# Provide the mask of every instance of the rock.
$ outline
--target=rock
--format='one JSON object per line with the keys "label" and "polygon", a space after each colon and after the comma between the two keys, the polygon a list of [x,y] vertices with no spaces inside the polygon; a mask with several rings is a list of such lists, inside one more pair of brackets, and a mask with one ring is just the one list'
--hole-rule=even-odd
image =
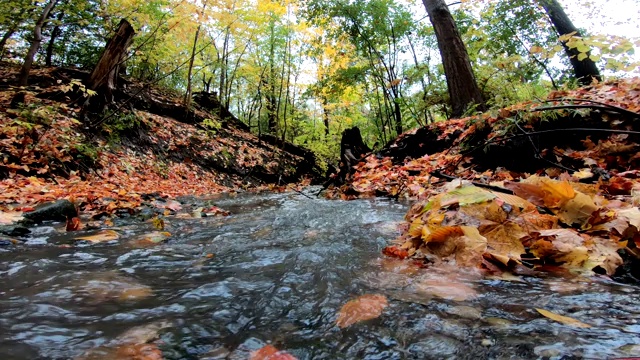
{"label": "rock", "polygon": [[65,221],[68,217],[70,218],[78,216],[78,212],[74,204],[68,200],[64,199],[53,202],[43,204],[37,207],[33,212],[25,213],[24,218],[34,223],[40,223],[44,221]]}
{"label": "rock", "polygon": [[19,225],[3,225],[5,226],[0,226],[0,234],[2,234],[11,237],[20,237],[26,235],[30,233],[29,229],[23,226]]}

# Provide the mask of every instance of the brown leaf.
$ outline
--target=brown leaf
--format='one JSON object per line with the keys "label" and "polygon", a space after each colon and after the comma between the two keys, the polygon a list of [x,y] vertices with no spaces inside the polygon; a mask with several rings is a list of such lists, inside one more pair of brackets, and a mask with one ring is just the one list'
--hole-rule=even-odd
{"label": "brown leaf", "polygon": [[366,294],[346,303],[340,310],[336,323],[340,328],[344,328],[358,322],[377,318],[381,315],[383,310],[388,304],[387,298],[383,295],[373,294]]}
{"label": "brown leaf", "polygon": [[539,313],[548,318],[553,320],[570,326],[584,328],[589,328],[592,326],[572,318],[556,314],[547,310],[536,308]]}
{"label": "brown leaf", "polygon": [[112,230],[104,230],[92,235],[83,236],[75,238],[77,240],[84,240],[89,241],[93,243],[107,242],[108,241],[116,240],[119,238],[119,234],[116,231]]}

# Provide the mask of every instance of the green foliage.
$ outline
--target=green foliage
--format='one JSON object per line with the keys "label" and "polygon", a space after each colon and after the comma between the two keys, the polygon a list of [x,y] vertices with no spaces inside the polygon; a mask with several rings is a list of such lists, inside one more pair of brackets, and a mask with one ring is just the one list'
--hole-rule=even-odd
{"label": "green foliage", "polygon": [[78,143],[72,146],[72,150],[74,150],[78,159],[82,162],[88,163],[90,164],[95,163],[98,159],[99,154],[98,153],[98,149],[91,143],[86,142],[84,143]]}
{"label": "green foliage", "polygon": [[108,141],[111,146],[116,146],[121,142],[121,137],[129,135],[132,130],[136,130],[142,126],[142,120],[133,112],[129,112],[123,111],[115,112],[111,110],[107,110],[105,114],[101,116],[107,120],[102,123],[102,129],[107,135]]}

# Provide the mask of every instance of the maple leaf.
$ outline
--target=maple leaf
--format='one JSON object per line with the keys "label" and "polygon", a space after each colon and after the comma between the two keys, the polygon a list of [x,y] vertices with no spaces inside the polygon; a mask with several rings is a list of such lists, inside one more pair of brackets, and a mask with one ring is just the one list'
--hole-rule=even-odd
{"label": "maple leaf", "polygon": [[377,318],[381,315],[383,310],[389,305],[387,299],[384,295],[372,294],[365,294],[346,303],[340,310],[336,323],[340,328],[344,328],[356,323],[359,322]]}

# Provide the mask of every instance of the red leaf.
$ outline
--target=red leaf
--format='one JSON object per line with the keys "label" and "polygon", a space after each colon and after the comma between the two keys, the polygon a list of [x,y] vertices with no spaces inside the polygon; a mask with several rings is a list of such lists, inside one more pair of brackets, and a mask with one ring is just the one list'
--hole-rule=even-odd
{"label": "red leaf", "polygon": [[82,225],[80,220],[78,217],[74,217],[72,218],[67,218],[66,225],[66,231],[76,231],[81,229]]}
{"label": "red leaf", "polygon": [[406,259],[409,255],[407,250],[398,248],[397,246],[388,246],[383,249],[382,253],[387,256],[394,257],[401,259]]}

